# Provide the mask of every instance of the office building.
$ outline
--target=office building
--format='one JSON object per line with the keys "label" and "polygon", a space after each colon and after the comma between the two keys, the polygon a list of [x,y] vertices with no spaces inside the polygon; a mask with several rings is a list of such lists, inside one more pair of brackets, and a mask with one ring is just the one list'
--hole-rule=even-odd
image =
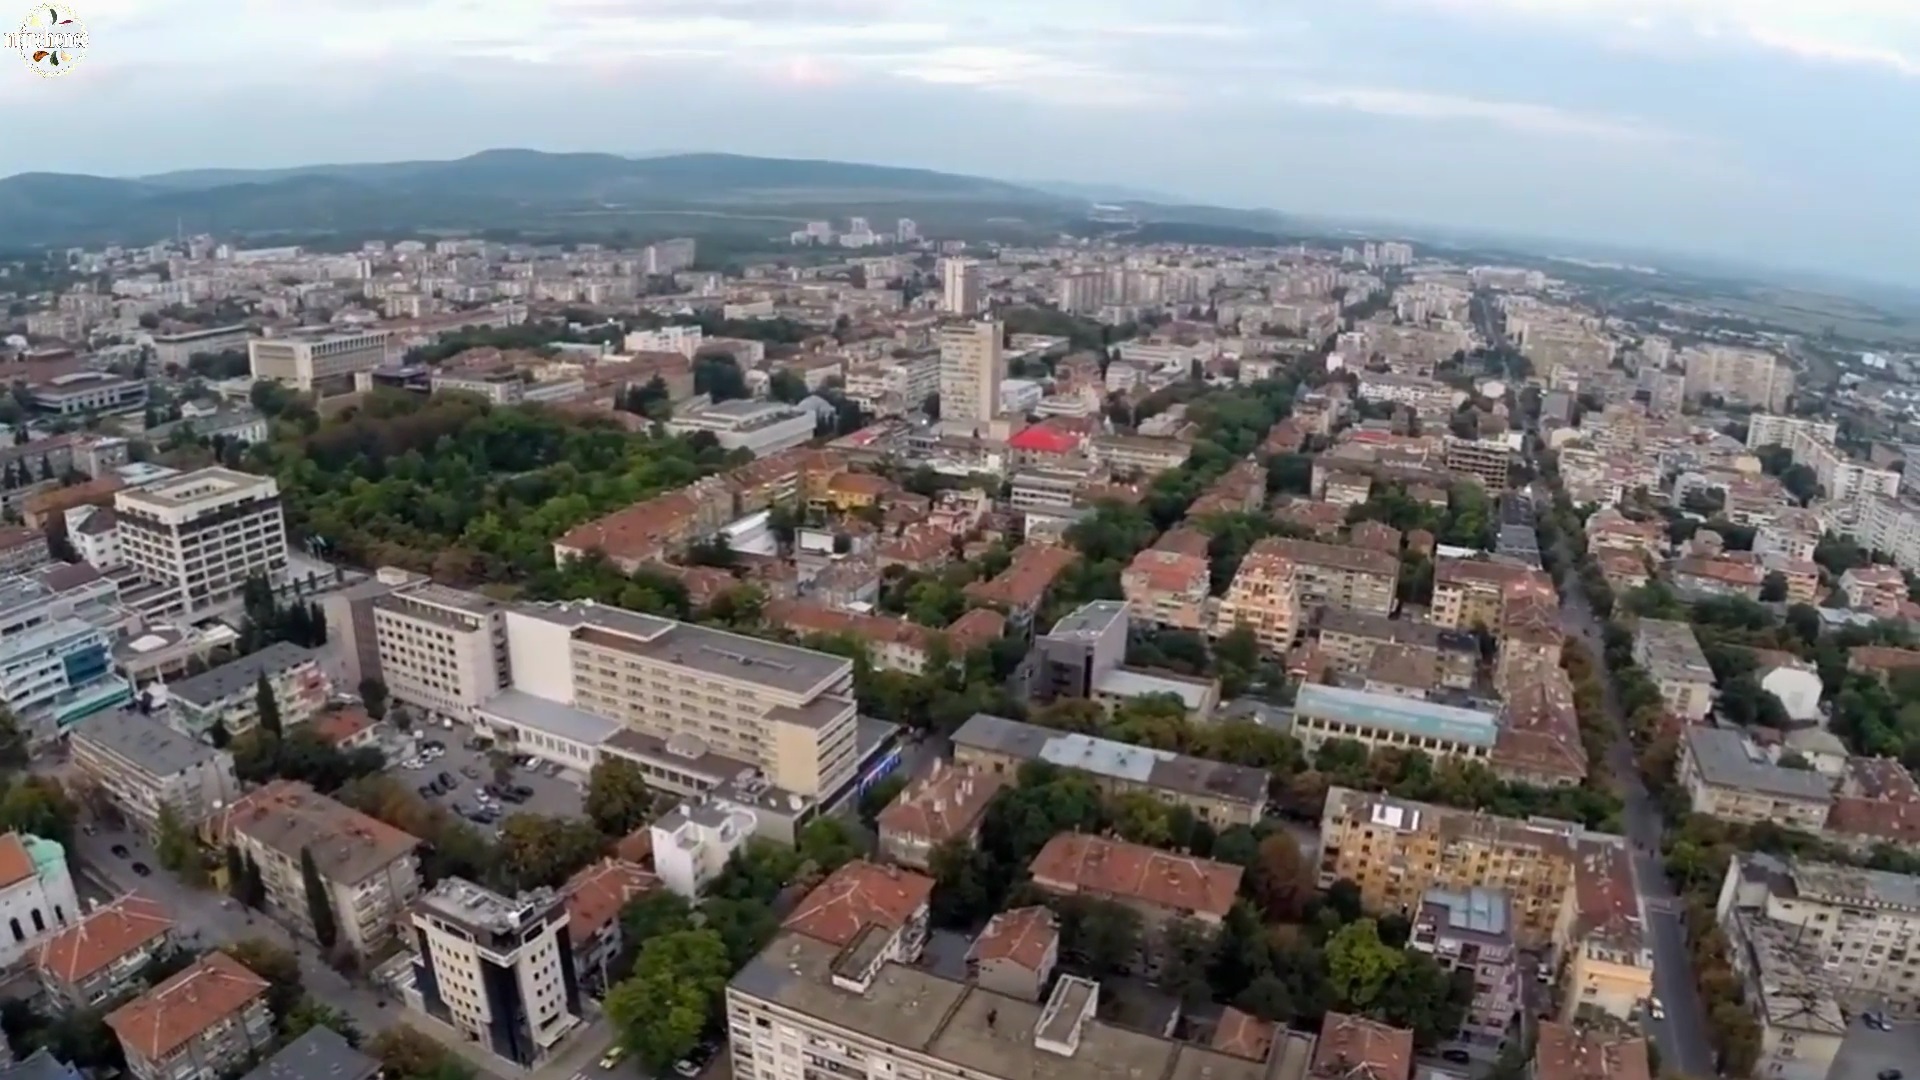
{"label": "office building", "polygon": [[125,894],[69,924],[40,947],[35,960],[41,985],[52,999],[74,1008],[92,1008],[138,984],[148,963],[174,946],[173,921],[159,902],[135,893]]}
{"label": "office building", "polygon": [[245,350],[253,334],[249,326],[242,324],[221,327],[197,328],[176,333],[152,335],[153,364],[160,369],[175,366],[186,369],[193,356]]}
{"label": "office building", "polygon": [[327,704],[331,689],[315,650],[279,641],[260,650],[170,685],[170,705],[166,714],[169,724],[198,739],[220,724],[230,736],[250,729],[259,722],[259,684],[264,678],[272,694],[283,730],[307,721]]}
{"label": "office building", "polygon": [[804,445],[814,437],[817,421],[812,412],[778,402],[739,399],[689,407],[676,411],[666,428],[675,434],[690,435],[700,432],[711,433],[726,450],[744,449],[762,458]]}
{"label": "office building", "polygon": [[386,362],[389,332],[385,330],[336,330],[328,328],[303,328],[275,338],[250,338],[247,342],[252,378],[274,382],[303,393],[315,392],[322,398],[352,393],[355,386],[355,375],[379,368]]}
{"label": "office building", "polygon": [[280,495],[275,479],[216,467],[170,477],[156,484],[120,491],[113,497],[121,558],[145,581],[167,588],[168,596],[154,605],[151,615],[193,617],[239,600],[248,578],[258,575],[278,584],[287,577],[288,555]]}
{"label": "office building", "polygon": [[1490,712],[1411,699],[1398,695],[1306,683],[1298,688],[1291,731],[1309,752],[1331,739],[1353,740],[1372,748],[1413,749],[1434,757],[1485,762],[1491,757],[1499,734],[1499,719]]}
{"label": "office building", "polygon": [[1002,324],[989,320],[944,327],[939,332],[939,394],[941,420],[958,424],[983,425],[997,416],[1005,365],[1002,353]]}
{"label": "office building", "polygon": [[83,417],[88,415],[133,412],[143,409],[148,401],[148,384],[143,380],[126,379],[103,371],[81,371],[53,377],[42,382],[31,383],[26,388],[27,403],[34,413],[47,417]]}
{"label": "office building", "polygon": [[362,957],[371,955],[393,937],[399,913],[420,893],[419,838],[344,805],[298,781],[276,780],[245,795],[212,822],[212,833],[260,867],[269,910],[307,936],[314,934],[303,870],[303,862],[310,857],[329,897],[340,945]]}
{"label": "office building", "polygon": [[721,799],[703,798],[680,804],[649,826],[655,871],[664,887],[689,900],[697,900],[706,887],[725,869],[731,856],[752,838],[759,820],[751,809]]}
{"label": "office building", "polygon": [[1642,618],[1636,628],[1633,647],[1633,659],[1655,683],[1668,710],[1691,721],[1700,721],[1711,711],[1715,684],[1713,672],[1690,626],[1683,622]]}
{"label": "office building", "polygon": [[0,703],[22,722],[32,743],[41,743],[65,732],[89,716],[127,703],[133,697],[129,683],[111,672],[111,639],[106,632],[77,618],[59,618],[0,639]]}
{"label": "office building", "polygon": [[1016,777],[1023,764],[1040,761],[1085,774],[1111,797],[1138,790],[1170,804],[1184,806],[1217,829],[1255,824],[1264,816],[1269,778],[1265,771],[1076,734],[1065,734],[1035,725],[978,713],[953,734],[953,762],[1007,778]]}
{"label": "office building", "polygon": [[191,966],[106,1016],[106,1023],[120,1041],[130,1071],[137,1080],[214,1080],[242,1067],[257,1054],[266,1052],[274,1044],[273,1018],[267,1004],[269,983],[222,951],[209,951]]}
{"label": "office building", "polygon": [[510,686],[504,608],[483,595],[423,581],[372,599],[369,606],[379,674],[393,702],[407,705],[431,720],[445,718],[470,726],[475,708]]}
{"label": "office building", "polygon": [[457,877],[444,879],[414,902],[410,914],[416,941],[412,1003],[497,1056],[522,1067],[532,1067],[552,1057],[564,1038],[583,1024],[565,901],[553,890],[544,888],[510,897]]}
{"label": "office building", "polygon": [[962,258],[941,259],[940,269],[942,281],[942,311],[947,314],[971,317],[979,313],[982,306],[982,274],[980,265],[973,260]]}
{"label": "office building", "polygon": [[1035,690],[1041,700],[1050,701],[1061,697],[1091,698],[1100,676],[1123,663],[1126,655],[1129,622],[1126,602],[1093,601],[1060,619],[1048,633],[1035,639],[1035,646],[1039,653]]}
{"label": "office building", "polygon": [[178,825],[192,828],[239,793],[230,753],[179,733],[158,719],[133,707],[97,714],[75,729],[70,737],[71,764],[114,804],[128,824],[153,838],[162,808],[169,810]]}
{"label": "office building", "polygon": [[633,733],[676,744],[678,757],[699,758],[709,751],[762,771],[767,781],[784,791],[819,800],[832,797],[853,781],[856,764],[856,707],[852,695],[852,663],[845,658],[587,602],[520,606],[507,612],[509,653],[516,691],[612,720]]}

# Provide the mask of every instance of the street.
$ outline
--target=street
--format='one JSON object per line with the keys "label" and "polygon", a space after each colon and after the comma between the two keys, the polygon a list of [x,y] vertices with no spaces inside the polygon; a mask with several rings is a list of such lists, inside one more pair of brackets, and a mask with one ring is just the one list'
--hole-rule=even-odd
{"label": "street", "polygon": [[1593,613],[1577,573],[1567,575],[1564,621],[1589,646],[1601,675],[1606,714],[1614,733],[1607,763],[1623,801],[1623,828],[1632,846],[1630,862],[1654,962],[1654,992],[1664,1006],[1665,1019],[1643,1018],[1643,1024],[1657,1044],[1663,1067],[1691,1076],[1715,1076],[1715,1054],[1706,1037],[1706,1020],[1692,973],[1691,957],[1683,927],[1680,903],[1664,870],[1661,852],[1662,822],[1640,776],[1622,708],[1602,656],[1602,624]]}

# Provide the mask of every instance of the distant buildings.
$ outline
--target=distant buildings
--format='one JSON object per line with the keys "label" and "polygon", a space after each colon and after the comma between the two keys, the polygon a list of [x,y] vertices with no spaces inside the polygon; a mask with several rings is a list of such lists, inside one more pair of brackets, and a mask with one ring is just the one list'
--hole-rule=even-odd
{"label": "distant buildings", "polygon": [[253,378],[278,383],[300,392],[317,392],[321,397],[336,396],[353,392],[355,374],[371,371],[385,364],[389,334],[386,330],[339,330],[317,328],[294,331],[282,336],[251,338],[246,341]]}

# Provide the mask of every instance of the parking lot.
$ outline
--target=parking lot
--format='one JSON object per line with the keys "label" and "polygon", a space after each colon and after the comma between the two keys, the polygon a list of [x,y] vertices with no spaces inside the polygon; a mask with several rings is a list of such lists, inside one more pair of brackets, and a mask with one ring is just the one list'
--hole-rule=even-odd
{"label": "parking lot", "polygon": [[1899,1077],[1920,1053],[1920,1024],[1896,1023],[1887,1031],[1876,1031],[1857,1018],[1849,1026],[1845,1039],[1829,1073],[1832,1080],[1878,1080],[1883,1076]]}
{"label": "parking lot", "polygon": [[[456,725],[451,731],[439,724],[416,728],[419,749],[437,742],[443,748],[437,760],[415,759],[399,747],[389,753],[389,771],[429,800],[461,813],[480,809],[483,786],[495,782],[495,769],[488,750],[470,748],[471,730]],[[515,763],[505,783],[530,789],[532,793],[519,803],[501,799],[492,800],[499,811],[499,821],[517,812],[574,818],[582,813],[586,777],[555,768],[535,760],[531,766]],[[421,789],[444,775],[453,782],[452,788],[433,795]],[[406,768],[407,760],[418,760],[419,768]],[[487,827],[497,831],[498,819]]]}

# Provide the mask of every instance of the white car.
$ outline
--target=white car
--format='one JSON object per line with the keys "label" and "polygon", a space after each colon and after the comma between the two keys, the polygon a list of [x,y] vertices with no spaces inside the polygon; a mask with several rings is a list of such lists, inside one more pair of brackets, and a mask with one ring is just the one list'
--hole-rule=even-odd
{"label": "white car", "polygon": [[1649,1010],[1651,1017],[1655,1020],[1664,1020],[1665,1015],[1663,1006],[1660,1000],[1656,996],[1648,999]]}

